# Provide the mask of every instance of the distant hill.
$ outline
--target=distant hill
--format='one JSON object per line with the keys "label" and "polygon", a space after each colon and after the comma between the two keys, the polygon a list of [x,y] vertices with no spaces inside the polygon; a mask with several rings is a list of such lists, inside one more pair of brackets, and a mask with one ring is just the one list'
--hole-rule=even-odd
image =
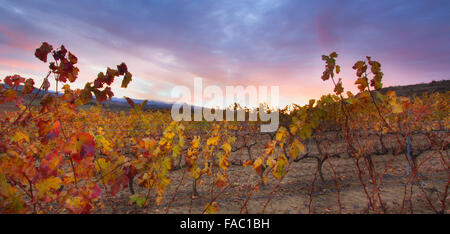
{"label": "distant hill", "polygon": [[386,93],[388,91],[395,91],[397,95],[397,96],[412,97],[414,94],[421,95],[424,93],[432,93],[437,92],[444,93],[448,91],[450,91],[450,80],[443,80],[439,81],[433,81],[429,83],[423,83],[410,85],[398,86],[391,86],[380,89],[382,93]]}
{"label": "distant hill", "polygon": [[[433,81],[429,83],[423,83],[410,85],[398,86],[391,86],[380,89],[382,93],[386,93],[388,91],[396,91],[397,96],[412,97],[414,94],[421,95],[424,93],[429,93],[438,92],[442,93],[450,91],[450,80],[443,80],[439,81]],[[130,106],[124,98],[113,97],[112,100],[108,100],[102,103],[102,106],[114,110],[125,110],[130,108]],[[144,108],[145,109],[167,110],[172,108],[172,103],[165,102],[161,101],[157,101],[149,100],[147,104]],[[0,110],[18,110],[13,103],[9,103],[1,106]],[[27,94],[25,100],[27,101],[38,91],[35,89],[32,94]],[[131,99],[137,104],[141,103],[145,100],[135,99]],[[95,96],[94,100],[85,105],[96,105]],[[38,96],[42,96],[45,92],[41,91]],[[190,106],[193,110],[199,107]],[[24,87],[20,86],[17,90],[21,90]],[[37,101],[32,105],[39,105]],[[53,91],[47,91],[51,93],[56,93]]]}
{"label": "distant hill", "polygon": [[[102,106],[113,110],[126,110],[130,108],[130,106],[125,98],[112,97],[112,99],[101,103]],[[145,109],[171,109],[172,103],[160,101],[149,100],[144,108]],[[18,110],[14,103],[6,103],[0,107],[0,110],[4,110],[13,111]],[[36,87],[31,94],[25,95],[25,102],[29,102],[32,98],[38,91]],[[42,90],[38,94],[37,98],[32,105],[39,105],[39,100],[46,92]],[[96,100],[94,95],[93,100],[85,105],[88,106],[96,105]],[[139,104],[145,100],[136,99],[132,99],[134,103]],[[24,85],[20,85],[17,89],[18,91],[22,91]],[[52,94],[56,94],[56,92],[51,90],[46,91]],[[0,83],[0,85],[5,85],[7,88],[7,84]],[[59,95],[64,94],[60,90]]]}
{"label": "distant hill", "polygon": [[[130,106],[126,100],[127,99],[123,98],[112,97],[112,99],[104,102],[101,104],[105,107],[109,107],[108,106],[113,109],[126,109],[130,108]],[[149,100],[144,108],[145,109],[171,109],[172,105],[172,103],[165,102],[159,101]],[[145,100],[136,99],[132,99],[135,104],[139,104],[143,102]],[[94,104],[96,102],[94,101],[90,103]]]}

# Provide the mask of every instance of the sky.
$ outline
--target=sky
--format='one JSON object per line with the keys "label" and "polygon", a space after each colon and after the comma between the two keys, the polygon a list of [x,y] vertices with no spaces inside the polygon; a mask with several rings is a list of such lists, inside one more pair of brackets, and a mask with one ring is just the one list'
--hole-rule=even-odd
{"label": "sky", "polygon": [[209,85],[226,86],[279,86],[279,105],[283,106],[291,103],[304,104],[311,98],[316,98],[333,91],[333,83],[320,80],[325,65],[320,56],[335,51],[339,54],[337,63],[342,67],[341,77],[346,91],[356,92],[355,73],[351,67],[357,61],[369,56],[381,63],[384,74],[384,86],[413,84],[435,80],[449,79],[448,70],[450,63],[450,1],[381,0],[373,1],[227,0],[184,0],[126,1],[80,0],[76,1],[22,0],[0,0],[0,79],[8,75],[17,74],[35,79],[39,84],[49,67],[34,57],[34,51],[44,40],[56,47],[62,44],[78,58],[80,71],[78,80],[70,86],[81,89],[86,82],[93,81],[98,73],[123,62],[127,65],[134,78],[127,89],[120,88],[120,81],[112,86],[115,96],[164,101],[174,101],[171,94],[173,88],[180,85],[193,88],[194,78],[202,78],[204,87]]}

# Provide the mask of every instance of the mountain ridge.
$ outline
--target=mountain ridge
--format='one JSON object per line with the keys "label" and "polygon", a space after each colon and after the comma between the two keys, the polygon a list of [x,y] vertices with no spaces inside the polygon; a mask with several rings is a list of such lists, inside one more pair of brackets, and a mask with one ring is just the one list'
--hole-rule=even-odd
{"label": "mountain ridge", "polygon": [[[442,80],[438,81],[434,81],[427,83],[422,83],[406,85],[391,86],[385,87],[380,90],[381,93],[385,93],[389,91],[395,91],[398,96],[411,97],[415,94],[417,95],[421,95],[424,93],[440,92],[441,93],[450,91],[450,80]],[[130,106],[125,98],[114,97],[100,104],[105,108],[118,109],[126,109],[130,108]],[[161,101],[153,100],[149,100],[144,108],[145,109],[165,109],[163,110],[171,109],[173,103]],[[145,99],[140,99],[130,98],[134,103],[139,104],[145,101]],[[92,101],[85,105],[96,105],[95,96]],[[198,107],[191,105],[187,105],[194,109],[198,108]],[[42,89],[39,95],[43,95],[45,93]],[[19,92],[23,87],[22,85],[18,87]],[[54,91],[50,90],[46,92],[57,93]],[[38,89],[35,88],[33,91],[35,94]],[[1,83],[0,85],[6,85]]]}

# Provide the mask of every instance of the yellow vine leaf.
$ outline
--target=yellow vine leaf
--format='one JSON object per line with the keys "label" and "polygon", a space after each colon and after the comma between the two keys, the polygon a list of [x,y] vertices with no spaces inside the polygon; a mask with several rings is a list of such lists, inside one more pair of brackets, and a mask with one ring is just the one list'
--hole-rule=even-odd
{"label": "yellow vine leaf", "polygon": [[223,154],[225,155],[220,155],[220,160],[219,165],[223,170],[227,170],[229,164],[228,160],[229,154]]}
{"label": "yellow vine leaf", "polygon": [[276,145],[276,141],[274,140],[275,141],[271,141],[267,143],[265,149],[265,153],[266,155],[270,155],[272,154],[274,150]]}
{"label": "yellow vine leaf", "polygon": [[207,140],[207,144],[208,146],[213,145],[217,145],[220,138],[219,136],[214,136],[216,137],[212,137]]}
{"label": "yellow vine leaf", "polygon": [[299,152],[304,153],[305,153],[305,147],[298,139],[294,139],[293,144],[292,142],[291,147],[289,151],[290,155],[295,159],[296,159],[299,153]]}
{"label": "yellow vine leaf", "polygon": [[278,158],[274,169],[272,171],[273,176],[277,179],[279,180],[282,179],[282,178],[286,172],[285,170],[285,166],[288,162],[287,158],[283,155],[281,153]]}
{"label": "yellow vine leaf", "polygon": [[398,103],[394,103],[392,106],[392,113],[399,114],[397,113],[402,113],[403,111],[402,105]]}
{"label": "yellow vine leaf", "polygon": [[17,131],[11,139],[12,142],[16,142],[20,143],[24,141],[26,141],[28,144],[30,141],[29,136],[20,131]]}
{"label": "yellow vine leaf", "polygon": [[271,168],[272,168],[276,165],[276,161],[271,157],[269,157],[268,159],[267,157],[266,164]]}
{"label": "yellow vine leaf", "polygon": [[245,167],[253,165],[253,162],[250,160],[246,160],[242,165]]}
{"label": "yellow vine leaf", "polygon": [[212,202],[211,204],[209,203],[206,204],[205,208],[205,212],[208,214],[216,214],[219,209],[219,207],[217,203],[218,202]]}
{"label": "yellow vine leaf", "polygon": [[199,148],[200,140],[200,136],[194,136],[194,138],[191,143],[193,148]]}
{"label": "yellow vine leaf", "polygon": [[52,189],[58,189],[60,186],[62,182],[60,178],[58,177],[52,177],[47,179],[46,179],[36,184],[37,194],[38,197],[41,198],[48,192]]}
{"label": "yellow vine leaf", "polygon": [[253,164],[253,168],[259,176],[260,174],[261,176],[262,171],[263,157],[260,157],[254,161]]}
{"label": "yellow vine leaf", "polygon": [[231,151],[231,145],[227,142],[228,143],[224,143],[222,146],[223,151],[224,150],[226,154],[229,154]]}
{"label": "yellow vine leaf", "polygon": [[198,167],[194,170],[192,170],[190,176],[195,179],[198,179],[199,178],[201,173],[201,169]]}
{"label": "yellow vine leaf", "polygon": [[280,127],[277,133],[276,134],[276,140],[277,142],[281,142],[284,136],[286,135],[287,131],[285,127]]}

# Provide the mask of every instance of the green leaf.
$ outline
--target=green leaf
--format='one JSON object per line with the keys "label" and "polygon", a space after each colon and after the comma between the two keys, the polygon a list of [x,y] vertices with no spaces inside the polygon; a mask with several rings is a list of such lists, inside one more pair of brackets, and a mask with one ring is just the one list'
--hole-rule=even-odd
{"label": "green leaf", "polygon": [[142,207],[146,201],[147,200],[143,197],[141,197],[137,194],[133,194],[135,195],[131,195],[130,198],[130,202],[135,203],[140,207]]}
{"label": "green leaf", "polygon": [[300,135],[303,140],[310,138],[312,133],[312,129],[311,129],[310,125],[303,125],[300,131]]}

